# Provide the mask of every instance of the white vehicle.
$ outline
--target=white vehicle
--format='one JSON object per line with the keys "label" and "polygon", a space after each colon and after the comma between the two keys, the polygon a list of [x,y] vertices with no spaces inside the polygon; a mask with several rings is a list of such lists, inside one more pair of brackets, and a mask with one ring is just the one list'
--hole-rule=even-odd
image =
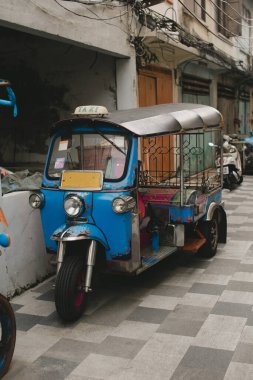
{"label": "white vehicle", "polygon": [[[224,188],[228,188],[228,189],[232,190],[235,185],[241,184],[243,180],[242,171],[242,167],[240,155],[238,150],[235,145],[231,145],[232,138],[227,135],[223,135],[223,141],[224,139],[223,148],[223,180]],[[216,165],[219,172],[221,161],[221,155],[216,159]]]}

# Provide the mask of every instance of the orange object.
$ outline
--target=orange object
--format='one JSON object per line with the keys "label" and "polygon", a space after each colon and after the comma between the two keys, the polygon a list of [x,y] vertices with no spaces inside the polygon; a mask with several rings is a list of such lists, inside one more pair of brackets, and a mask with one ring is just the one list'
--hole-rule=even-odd
{"label": "orange object", "polygon": [[0,222],[4,224],[4,225],[8,227],[8,224],[6,218],[2,209],[1,207],[0,210]]}

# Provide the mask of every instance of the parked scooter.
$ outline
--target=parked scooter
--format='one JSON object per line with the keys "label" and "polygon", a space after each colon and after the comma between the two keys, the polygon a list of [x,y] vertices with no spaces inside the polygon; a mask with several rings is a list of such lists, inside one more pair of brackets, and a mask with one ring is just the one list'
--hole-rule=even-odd
{"label": "parked scooter", "polygon": [[[231,145],[232,138],[227,135],[223,135],[223,164],[223,187],[232,190],[235,185],[240,185],[243,180],[242,169],[241,158],[238,150],[235,145]],[[217,169],[220,170],[221,157],[220,154],[216,161]]]}

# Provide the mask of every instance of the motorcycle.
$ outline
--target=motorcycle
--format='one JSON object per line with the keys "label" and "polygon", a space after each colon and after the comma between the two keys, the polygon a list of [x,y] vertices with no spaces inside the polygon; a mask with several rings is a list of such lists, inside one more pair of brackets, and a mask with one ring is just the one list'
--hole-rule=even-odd
{"label": "motorcycle", "polygon": [[232,138],[227,135],[223,135],[223,155],[218,155],[216,162],[217,170],[220,171],[221,169],[221,159],[223,162],[223,187],[232,190],[236,185],[240,185],[243,182],[242,167],[240,154],[236,146],[232,144]]}

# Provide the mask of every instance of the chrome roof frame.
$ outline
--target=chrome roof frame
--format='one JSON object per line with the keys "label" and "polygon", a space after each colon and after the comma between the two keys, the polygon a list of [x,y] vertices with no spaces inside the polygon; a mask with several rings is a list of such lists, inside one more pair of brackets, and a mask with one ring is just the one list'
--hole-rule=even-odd
{"label": "chrome roof frame", "polygon": [[90,126],[100,126],[105,125],[118,126],[138,136],[148,136],[171,133],[172,134],[181,133],[208,128],[221,127],[222,121],[222,117],[219,111],[212,107],[198,104],[182,103],[172,103],[147,107],[142,107],[133,109],[116,111],[112,112],[108,116],[100,118],[92,117],[79,117],[60,121],[55,124],[56,129],[66,126],[67,127],[84,124],[84,121],[88,122]]}

